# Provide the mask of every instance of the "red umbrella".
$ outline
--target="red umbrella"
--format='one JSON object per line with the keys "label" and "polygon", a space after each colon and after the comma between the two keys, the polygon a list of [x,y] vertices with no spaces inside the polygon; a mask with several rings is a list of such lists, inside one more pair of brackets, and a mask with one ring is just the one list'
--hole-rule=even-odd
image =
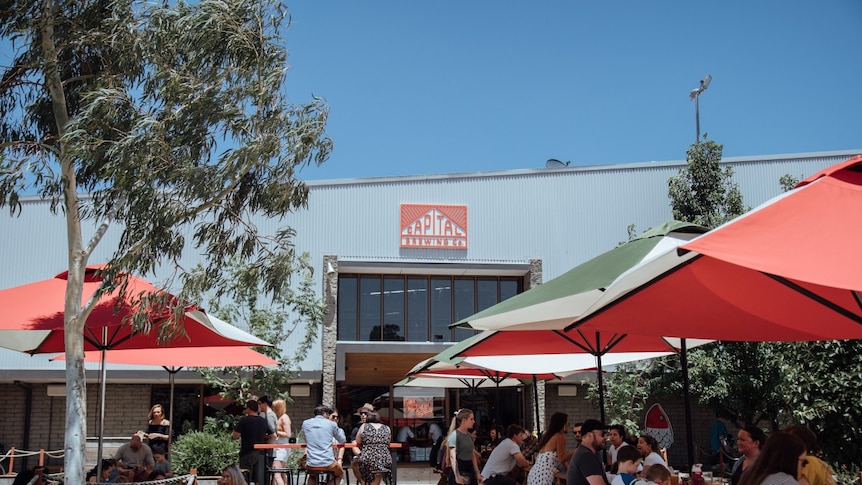
{"label": "red umbrella", "polygon": [[[266,342],[236,328],[207,316],[201,309],[193,305],[186,305],[181,321],[185,335],[166,342],[159,335],[171,321],[171,309],[150,312],[149,320],[154,324],[150,332],[135,331],[129,321],[136,308],[134,299],[143,294],[165,295],[172,304],[178,303],[171,295],[166,295],[145,280],[128,274],[120,274],[127,284],[127,298],[120,301],[118,289],[102,296],[88,317],[84,330],[84,350],[101,351],[101,381],[98,452],[101,457],[104,416],[106,350],[115,349],[151,349],[161,346],[186,347],[269,346]],[[0,290],[0,306],[4,313],[0,323],[0,346],[33,354],[65,352],[64,334],[64,306],[68,272],[63,272],[49,279],[16,287]],[[101,266],[86,267],[81,306],[85,305],[103,284]]]}
{"label": "red umbrella", "polygon": [[862,155],[820,172],[800,183],[797,188],[770,201],[753,211],[682,246],[688,253],[669,252],[637,270],[619,277],[582,319],[568,326],[566,330],[586,332],[610,328],[617,332],[631,332],[740,341],[805,341],[862,338],[862,261],[858,250],[862,234],[859,215],[862,211],[862,159]]}
{"label": "red umbrella", "polygon": [[[169,321],[170,311],[153,312],[149,320],[155,324],[150,332],[136,332],[127,322],[134,309],[130,299],[142,293],[161,293],[158,289],[143,279],[130,275],[122,275],[128,279],[127,301],[118,301],[118,291],[104,295],[88,317],[84,332],[85,350],[153,348],[159,346],[184,347],[249,346],[268,346],[269,344],[234,327],[215,324],[200,308],[188,304],[182,321],[185,335],[167,342],[160,338],[161,326]],[[65,351],[63,331],[64,327],[64,304],[68,272],[63,272],[53,278],[7,289],[0,290],[0,308],[4,309],[0,325],[0,346],[28,353],[57,353]],[[87,302],[102,284],[102,278],[97,265],[86,268],[82,306]]]}
{"label": "red umbrella", "polygon": [[578,320],[565,328],[567,333],[608,331],[740,341],[806,341],[862,338],[862,259],[857,255],[861,233],[858,214],[862,214],[862,157],[858,156],[807,178],[791,191],[773,199],[756,209],[683,245],[681,251],[669,251],[649,263],[621,276],[609,286],[602,297]]}
{"label": "red umbrella", "polygon": [[[162,347],[153,349],[108,350],[105,354],[105,362],[113,364],[161,366],[169,373],[170,390],[169,419],[171,428],[168,435],[172,436],[175,375],[185,367],[241,367],[261,366],[266,367],[277,366],[279,362],[248,347],[233,346],[235,347],[201,347],[179,348]],[[85,355],[85,362],[101,362],[102,352],[91,352]],[[60,354],[50,360],[65,360],[65,354]]]}

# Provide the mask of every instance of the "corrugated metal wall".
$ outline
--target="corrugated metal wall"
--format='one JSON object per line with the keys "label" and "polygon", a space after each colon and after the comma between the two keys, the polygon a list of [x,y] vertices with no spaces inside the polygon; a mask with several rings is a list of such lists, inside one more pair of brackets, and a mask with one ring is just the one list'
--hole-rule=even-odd
{"label": "corrugated metal wall", "polygon": [[[271,233],[288,224],[297,230],[296,248],[310,253],[316,266],[322,267],[323,254],[336,254],[340,260],[378,262],[524,263],[531,259],[542,259],[545,282],[626,239],[628,225],[635,224],[638,233],[671,218],[666,181],[677,174],[684,161],[596,167],[577,167],[426,176],[312,182],[308,209],[278,220],[260,220],[257,225],[263,233]],[[0,289],[52,276],[66,266],[66,234],[62,216],[51,215],[45,202],[29,200],[24,202],[22,217],[10,217],[8,211],[0,212],[0,254],[4,255]],[[399,207],[403,203],[467,205],[469,213],[469,250],[437,250],[403,249],[399,247],[400,220]],[[786,173],[801,179],[821,169],[850,158],[854,152],[827,153],[726,159],[734,168],[746,205],[754,207],[780,193],[779,178]],[[104,261],[120,235],[115,228],[108,232],[90,262]],[[321,356],[317,346],[302,365],[304,370],[320,369]],[[196,256],[190,251],[183,263],[191,264]],[[0,351],[0,366],[6,353]],[[85,232],[85,240],[93,231]]]}

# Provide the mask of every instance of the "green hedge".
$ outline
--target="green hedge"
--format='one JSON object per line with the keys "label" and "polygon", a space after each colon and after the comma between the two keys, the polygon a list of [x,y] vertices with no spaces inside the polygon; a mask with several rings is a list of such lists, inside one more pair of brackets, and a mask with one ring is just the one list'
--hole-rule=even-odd
{"label": "green hedge", "polygon": [[171,466],[176,474],[184,474],[196,467],[198,476],[220,476],[223,469],[232,464],[238,464],[239,448],[239,441],[231,439],[230,434],[216,434],[196,431],[184,434],[171,446]]}

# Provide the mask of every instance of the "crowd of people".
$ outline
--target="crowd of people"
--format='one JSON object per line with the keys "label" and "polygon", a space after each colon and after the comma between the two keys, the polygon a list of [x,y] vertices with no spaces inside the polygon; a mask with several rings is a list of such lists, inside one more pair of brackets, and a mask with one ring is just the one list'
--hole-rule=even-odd
{"label": "crowd of people", "polygon": [[[461,409],[454,418],[442,454],[441,466],[446,476],[445,485],[553,485],[565,479],[566,485],[669,485],[676,473],[669,465],[656,439],[648,434],[629,435],[622,425],[607,426],[598,420],[590,419],[577,423],[571,428],[577,445],[574,450],[567,450],[568,415],[556,412],[550,417],[546,430],[537,441],[530,442],[531,436],[520,426],[510,425],[504,439],[496,445],[485,461],[476,449],[470,433],[476,421],[471,410]],[[768,438],[763,430],[755,426],[740,428],[735,439],[740,456],[731,468],[729,481],[730,485],[836,485],[831,468],[817,457],[819,450],[815,433],[805,426],[793,426],[771,433]]]}
{"label": "crowd of people", "polygon": [[[656,439],[648,434],[631,435],[620,425],[607,426],[598,420],[588,419],[571,426],[576,448],[567,449],[570,424],[566,413],[552,413],[543,434],[537,438],[517,424],[488,427],[488,437],[477,441],[475,416],[469,408],[457,411],[446,434],[436,423],[427,431],[436,447],[430,462],[442,472],[441,485],[556,485],[564,476],[566,485],[671,485],[671,470]],[[805,426],[792,426],[768,435],[758,426],[744,426],[732,437],[721,420],[712,426],[711,452],[725,452],[734,441],[738,455],[729,471],[729,485],[836,485],[830,467],[817,457],[819,450],[815,433]],[[378,485],[393,468],[390,446],[393,441],[393,433],[370,403],[356,409],[357,420],[348,437],[341,425],[338,411],[326,405],[316,406],[312,417],[301,422],[301,431],[305,441],[304,455],[300,463],[307,471],[328,474],[332,485],[340,485],[344,475],[344,464],[349,464],[359,485]],[[285,469],[289,450],[277,447],[270,453],[255,448],[256,444],[296,442],[284,401],[262,397],[247,401],[244,415],[233,430],[232,437],[240,441],[238,464],[227,467],[220,478],[220,485],[247,485],[242,469],[248,470],[250,481],[262,485],[267,483],[266,468]],[[146,431],[137,432],[117,450],[113,458],[101,461],[101,477],[95,466],[87,475],[87,482],[116,483],[165,479],[173,475],[169,459],[171,428],[161,405],[156,404],[149,411]],[[273,485],[286,485],[286,477],[280,473],[273,473]],[[411,435],[401,429],[395,441],[408,441]],[[344,443],[352,443],[346,461]]]}
{"label": "crowd of people", "polygon": [[[147,416],[147,424],[146,431],[140,430],[132,434],[129,441],[118,448],[112,459],[104,458],[86,474],[86,481],[94,483],[120,483],[161,480],[174,476],[168,456],[171,439],[171,429],[170,422],[165,416],[164,409],[161,404],[155,404],[150,409]],[[98,475],[101,467],[101,476]]]}

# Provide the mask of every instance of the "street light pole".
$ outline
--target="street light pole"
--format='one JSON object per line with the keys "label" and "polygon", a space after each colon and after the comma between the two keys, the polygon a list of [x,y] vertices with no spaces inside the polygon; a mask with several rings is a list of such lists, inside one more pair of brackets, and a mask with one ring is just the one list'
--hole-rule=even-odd
{"label": "street light pole", "polygon": [[696,142],[700,141],[699,109],[699,95],[707,89],[711,81],[712,77],[709,74],[700,81],[699,87],[695,89],[690,92],[690,100],[695,100],[696,112]]}

